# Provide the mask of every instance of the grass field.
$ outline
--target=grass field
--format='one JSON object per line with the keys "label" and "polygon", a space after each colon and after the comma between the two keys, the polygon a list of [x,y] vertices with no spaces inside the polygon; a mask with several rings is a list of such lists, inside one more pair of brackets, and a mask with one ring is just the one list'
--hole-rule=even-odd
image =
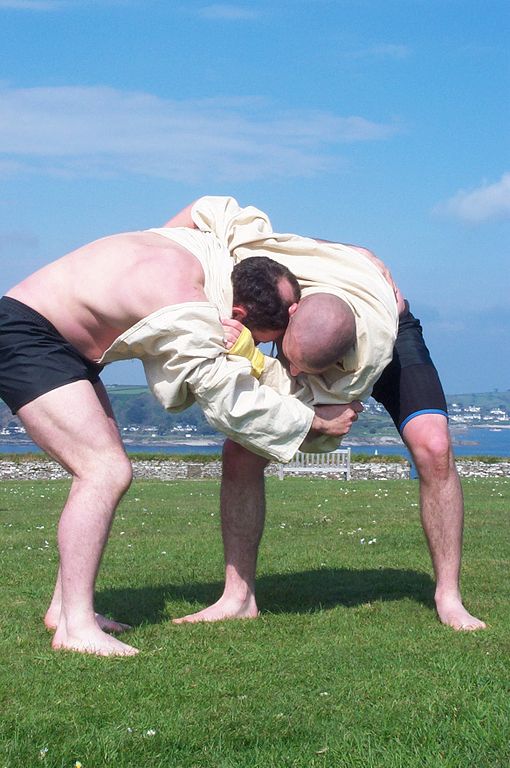
{"label": "grass field", "polygon": [[510,768],[510,730],[509,479],[475,479],[464,482],[467,506],[463,590],[469,608],[489,622],[486,632],[460,634],[438,625],[432,605],[433,583],[418,516],[416,481],[370,481],[345,483],[328,480],[268,480],[268,521],[259,564],[259,620],[176,627],[169,619],[212,602],[222,590],[222,563],[216,482],[137,482],[122,502],[102,568],[97,594],[98,609],[135,625],[126,640],[142,650],[136,658],[108,660],[52,651],[41,618],[51,591],[57,560],[55,532],[67,482],[5,482],[0,485],[0,552],[2,571],[0,657],[0,768],[71,768],[79,762],[85,768],[410,768]]}

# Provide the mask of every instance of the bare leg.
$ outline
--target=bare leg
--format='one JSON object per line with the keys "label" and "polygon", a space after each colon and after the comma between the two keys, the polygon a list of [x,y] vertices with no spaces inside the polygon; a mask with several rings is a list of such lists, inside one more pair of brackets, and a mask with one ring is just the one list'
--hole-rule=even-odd
{"label": "bare leg", "polygon": [[265,509],[264,471],[267,461],[228,439],[223,449],[223,469],[221,495],[221,515],[226,571],[224,592],[217,602],[201,611],[175,620],[174,623],[212,621],[230,618],[255,618],[258,614],[255,596],[255,578],[258,549],[264,527]]}
{"label": "bare leg", "polygon": [[52,644],[53,648],[72,650],[100,655],[133,655],[137,650],[104,633],[96,620],[93,605],[93,593],[97,574],[116,506],[131,482],[131,467],[123,447],[114,421],[103,405],[106,394],[101,384],[93,386],[87,381],[79,381],[51,391],[23,407],[18,414],[31,437],[48,453],[61,463],[73,475],[71,489],[59,523],[58,539],[61,562],[61,581],[54,598],[58,601],[58,590],[61,590],[61,610]]}
{"label": "bare leg", "polygon": [[[62,597],[61,568],[59,567],[54,591],[50,605],[44,617],[44,624],[49,631],[56,630],[60,617]],[[94,389],[99,400],[102,406],[113,433],[118,433],[117,427],[109,399],[103,384],[99,381],[94,385]],[[119,634],[131,628],[130,625],[112,620],[98,613],[95,613],[96,620],[100,628],[106,632]]]}
{"label": "bare leg", "polygon": [[[44,617],[44,624],[49,631],[56,630],[60,617],[62,597],[61,570],[59,566],[55,588],[50,605]],[[132,628],[130,625],[110,619],[103,615],[96,612],[95,614],[96,620],[99,626],[103,631],[111,633],[119,634]]]}
{"label": "bare leg", "polygon": [[420,479],[420,502],[422,523],[431,555],[436,579],[435,599],[437,612],[441,622],[458,630],[474,630],[484,628],[486,624],[470,614],[464,607],[460,592],[460,575],[464,510],[462,489],[455,465],[446,417],[438,414],[424,414],[414,418],[404,427],[403,438],[412,454]]}

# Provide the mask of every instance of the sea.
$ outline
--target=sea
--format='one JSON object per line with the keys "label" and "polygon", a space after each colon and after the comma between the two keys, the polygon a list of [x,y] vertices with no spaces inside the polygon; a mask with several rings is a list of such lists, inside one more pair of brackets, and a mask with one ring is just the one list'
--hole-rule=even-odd
{"label": "sea", "polygon": [[[457,457],[476,455],[510,457],[510,428],[470,428],[458,433],[453,431],[454,453]],[[140,453],[195,454],[209,454],[221,452],[221,442],[213,444],[208,440],[201,441],[195,437],[190,443],[155,442],[137,443],[126,443],[127,453]],[[371,455],[400,455],[410,458],[404,444],[388,445],[381,442],[381,444],[358,444],[350,446],[353,453],[359,453]],[[40,452],[39,448],[28,439],[0,442],[0,453],[17,453]],[[349,445],[349,441],[345,441],[344,446]]]}

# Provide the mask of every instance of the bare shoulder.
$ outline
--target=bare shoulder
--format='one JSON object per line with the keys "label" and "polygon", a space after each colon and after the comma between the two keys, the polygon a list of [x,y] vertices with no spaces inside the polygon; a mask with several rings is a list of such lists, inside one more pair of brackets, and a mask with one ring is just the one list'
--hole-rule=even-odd
{"label": "bare shoulder", "polygon": [[138,306],[138,315],[143,316],[167,305],[189,301],[200,301],[204,299],[204,273],[199,261],[191,253],[181,246],[151,233],[139,233],[139,237],[130,238],[130,255],[121,279],[126,294],[130,296],[130,303],[135,302]]}
{"label": "bare shoulder", "polygon": [[167,240],[151,232],[139,233],[133,243],[134,247],[134,265],[155,279],[171,276],[175,279],[184,278],[188,281],[195,281],[204,282],[203,270],[199,261],[192,253],[179,244],[171,240]]}

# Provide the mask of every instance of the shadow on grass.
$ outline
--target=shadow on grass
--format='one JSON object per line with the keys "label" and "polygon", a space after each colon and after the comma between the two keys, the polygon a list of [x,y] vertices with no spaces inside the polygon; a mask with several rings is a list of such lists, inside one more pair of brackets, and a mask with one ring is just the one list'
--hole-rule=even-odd
{"label": "shadow on grass", "polygon": [[[257,601],[262,612],[303,614],[323,609],[329,609],[339,605],[351,607],[374,601],[394,601],[404,599],[411,599],[433,608],[434,583],[428,574],[422,572],[389,568],[358,570],[325,568],[294,573],[284,573],[261,576],[257,581]],[[193,610],[198,610],[216,601],[222,593],[223,582],[172,584],[134,589],[104,589],[97,594],[97,610],[119,617],[123,616],[133,625],[144,623],[158,623],[169,619],[166,609],[167,601],[183,601],[183,608],[179,615],[189,612],[189,604],[194,605]]]}

